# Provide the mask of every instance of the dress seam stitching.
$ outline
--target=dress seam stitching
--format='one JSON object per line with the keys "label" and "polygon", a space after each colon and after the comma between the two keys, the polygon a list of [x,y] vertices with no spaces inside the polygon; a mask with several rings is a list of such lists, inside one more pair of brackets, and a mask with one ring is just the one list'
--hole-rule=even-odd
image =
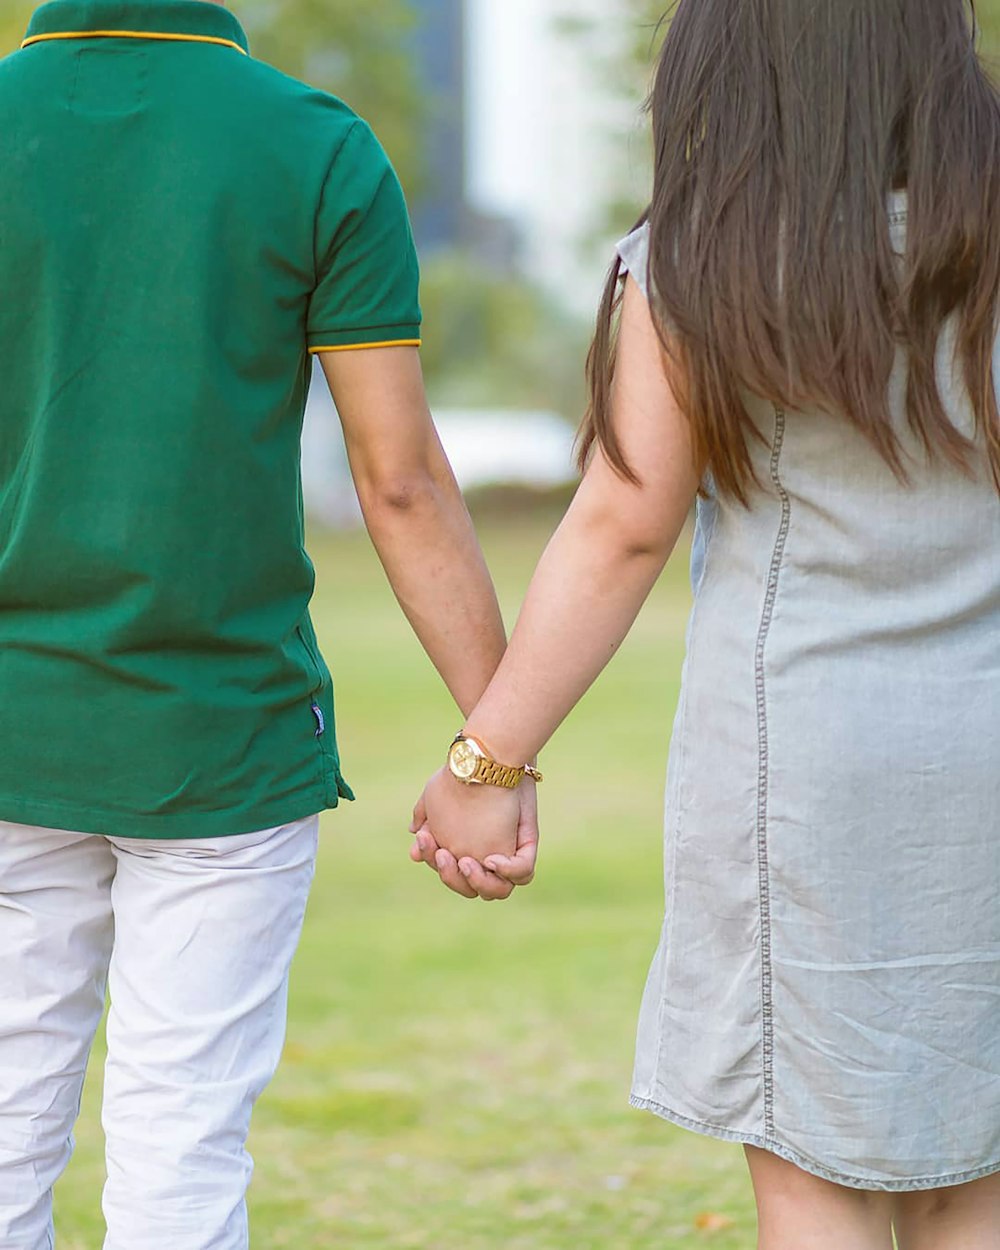
{"label": "dress seam stitching", "polygon": [[786,428],[786,413],[776,406],[774,410],[774,436],[770,461],[770,478],[781,505],[781,517],[772,553],[755,652],[755,680],[758,741],[758,766],[755,827],[758,870],[758,889],[760,936],[761,1059],[764,1131],[765,1141],[771,1141],[774,1136],[774,1104],[773,1051],[774,1047],[770,877],[768,850],[768,808],[770,768],[765,660],[790,522],[791,504],[780,475],[780,463]]}

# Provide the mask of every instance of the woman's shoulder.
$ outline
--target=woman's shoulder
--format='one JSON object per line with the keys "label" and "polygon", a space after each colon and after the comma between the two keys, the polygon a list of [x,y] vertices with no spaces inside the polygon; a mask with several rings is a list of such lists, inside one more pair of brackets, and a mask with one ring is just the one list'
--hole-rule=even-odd
{"label": "woman's shoulder", "polygon": [[[616,248],[623,269],[634,278],[644,293],[648,296],[648,273],[650,246],[650,224],[647,220],[619,241]],[[900,252],[905,251],[908,196],[905,190],[895,190],[889,193],[886,204],[893,247]]]}
{"label": "woman's shoulder", "polygon": [[650,240],[650,227],[648,221],[635,229],[617,244],[617,252],[624,270],[631,275],[648,298],[648,271]]}

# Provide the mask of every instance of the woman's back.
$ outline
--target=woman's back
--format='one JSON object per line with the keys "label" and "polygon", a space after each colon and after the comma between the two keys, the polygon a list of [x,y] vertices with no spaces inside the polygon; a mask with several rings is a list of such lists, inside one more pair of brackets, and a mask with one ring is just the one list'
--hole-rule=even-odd
{"label": "woman's back", "polygon": [[[936,373],[949,418],[980,450],[967,469],[929,453],[906,420],[907,352],[899,350],[890,388],[890,407],[907,475],[903,479],[844,415],[784,409],[744,393],[748,413],[759,433],[749,444],[754,477],[746,503],[711,489],[699,503],[693,562],[695,601],[672,749],[667,807],[667,928],[649,982],[640,1032],[634,1099],[667,1117],[770,1148],[806,1168],[847,1184],[889,1188],[971,1179],[999,1166],[996,1116],[978,1111],[996,1100],[1000,858],[1000,500],[955,349],[954,318],[939,336]],[[647,233],[638,231],[620,248],[627,267],[645,286]],[[892,204],[895,245],[905,247],[905,196]]]}
{"label": "woman's back", "polygon": [[[666,918],[642,1007],[633,1101],[690,1128],[783,1156],[799,1170],[750,1150],[765,1247],[881,1250],[898,1230],[900,1246],[994,1247],[1000,1189],[995,1182],[944,1195],[932,1221],[911,1192],[896,1203],[860,1201],[846,1189],[909,1191],[957,1187],[1000,1170],[1000,750],[996,730],[1000,693],[1000,97],[977,59],[969,0],[678,0],[666,35],[652,95],[655,164],[652,203],[610,273],[590,360],[591,402],[581,444],[583,483],[541,562],[505,660],[469,720],[469,732],[509,758],[532,758],[620,643],[701,491],[692,566],[695,595],[669,767],[666,821]],[[534,865],[531,845],[518,859],[489,863],[524,882]]]}

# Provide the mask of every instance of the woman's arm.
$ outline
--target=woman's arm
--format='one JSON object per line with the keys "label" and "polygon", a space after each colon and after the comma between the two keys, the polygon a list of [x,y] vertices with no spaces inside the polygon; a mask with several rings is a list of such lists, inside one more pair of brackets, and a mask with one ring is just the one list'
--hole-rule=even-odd
{"label": "woman's arm", "polygon": [[[675,545],[697,492],[701,474],[694,461],[687,423],[674,397],[661,344],[648,303],[633,280],[628,280],[624,302],[613,401],[613,419],[627,458],[640,480],[636,485],[615,474],[598,449],[569,511],[539,563],[509,647],[495,675],[467,721],[467,732],[482,741],[495,758],[514,765],[533,759],[619,648]],[[466,787],[443,772],[433,779],[427,795],[430,839],[421,857],[452,870],[447,858],[439,860],[432,842],[447,843],[461,824],[475,822],[490,804],[508,801],[488,787]],[[485,863],[513,881],[529,880],[534,868],[534,843],[515,856],[489,855]],[[459,866],[474,881],[479,879],[480,866],[464,860]]]}

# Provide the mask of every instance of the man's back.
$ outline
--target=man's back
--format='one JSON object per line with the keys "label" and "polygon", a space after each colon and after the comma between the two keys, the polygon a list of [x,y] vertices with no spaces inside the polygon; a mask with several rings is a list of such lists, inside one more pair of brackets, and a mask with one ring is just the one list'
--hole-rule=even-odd
{"label": "man's back", "polygon": [[307,350],[415,341],[419,334],[416,266],[399,187],[372,133],[347,107],[248,58],[240,24],[222,8],[180,0],[57,0],[36,13],[25,48],[0,64],[0,345],[5,363],[0,411],[0,817],[31,824],[153,838],[229,835],[290,821],[332,805],[344,794],[334,734],[331,684],[307,615],[313,572],[303,550],[297,443],[309,373]]}
{"label": "man's back", "polygon": [[[103,1117],[107,1153],[106,1250],[246,1250],[249,1116],[282,1054],[289,973],[315,865],[320,812],[346,794],[335,743],[331,684],[308,615],[314,573],[304,551],[298,445],[312,350],[322,354],[367,528],[405,614],[463,713],[481,696],[505,649],[503,620],[466,507],[433,427],[420,368],[417,264],[401,189],[371,131],[342,104],[251,61],[239,23],[220,6],[189,0],[57,0],[35,14],[24,49],[0,64],[0,908],[0,944],[9,965],[0,990],[0,1247],[52,1247],[52,1189],[68,1162],[89,1052],[109,994]],[[510,790],[504,828],[486,830],[489,849],[511,852],[533,815]],[[484,896],[504,897],[513,887],[478,867]],[[455,866],[447,881],[461,893],[477,893]]]}

